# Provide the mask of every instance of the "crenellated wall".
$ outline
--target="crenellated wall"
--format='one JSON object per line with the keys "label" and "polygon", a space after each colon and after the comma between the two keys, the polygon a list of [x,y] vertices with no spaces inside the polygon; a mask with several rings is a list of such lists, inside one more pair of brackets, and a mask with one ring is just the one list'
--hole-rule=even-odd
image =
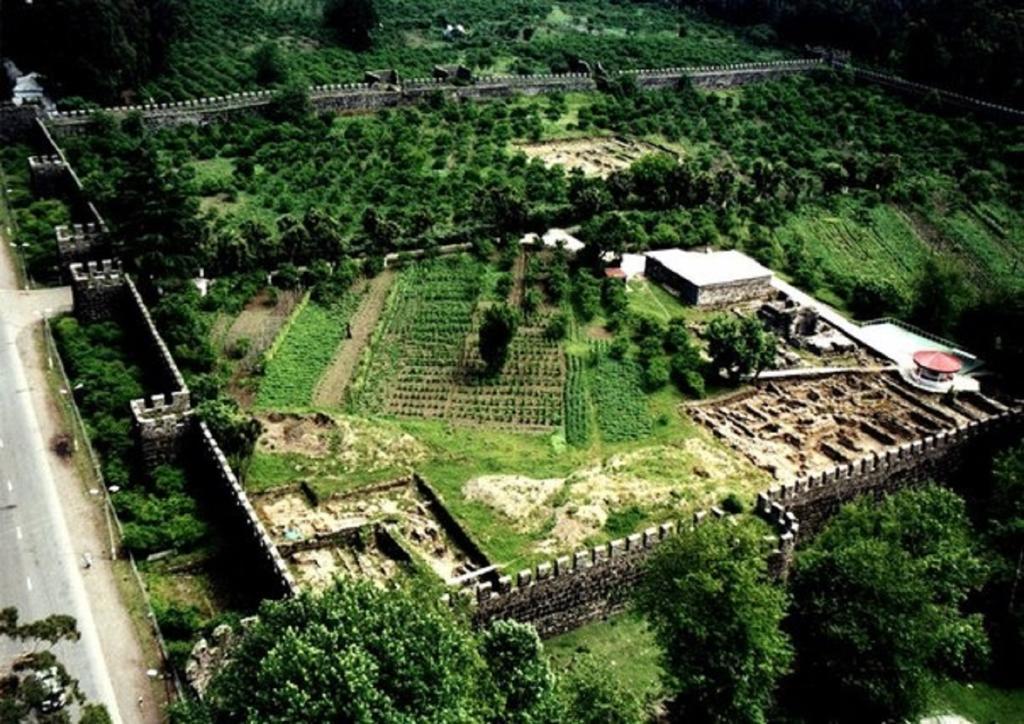
{"label": "crenellated wall", "polygon": [[70,264],[69,271],[74,313],[79,320],[86,322],[95,322],[113,319],[123,303],[125,295],[124,276],[121,271],[120,263],[107,259],[100,262],[92,261],[84,263],[80,262]]}
{"label": "crenellated wall", "polygon": [[1024,111],[1010,107],[912,81],[893,75],[856,66],[844,60],[833,58],[830,63],[837,69],[849,72],[858,80],[883,86],[904,95],[931,98],[944,104],[972,111],[999,121],[1014,123],[1024,123]]}
{"label": "crenellated wall", "polygon": [[963,463],[979,452],[1019,434],[1024,426],[1024,416],[1019,409],[1002,409],[985,420],[975,421],[910,442],[894,446],[822,472],[797,479],[758,494],[757,511],[772,522],[778,522],[781,516],[793,515],[804,534],[816,532],[845,502],[864,494],[881,495],[930,480],[949,482],[961,469]]}
{"label": "crenellated wall", "polygon": [[[311,86],[308,90],[314,110],[339,112],[368,111],[413,103],[438,92],[452,99],[485,99],[559,92],[593,90],[598,88],[599,78],[586,73],[482,76],[454,82],[446,78],[413,78],[392,84],[370,83],[348,83]],[[110,107],[97,111],[84,110],[50,113],[46,123],[56,133],[81,133],[94,121],[99,112],[119,116],[139,112],[151,127],[165,127],[190,123],[197,124],[224,120],[235,114],[263,108],[273,101],[273,92],[264,90],[166,103]],[[697,87],[720,88],[811,71],[826,66],[822,60],[816,58],[755,63],[649,69],[611,73],[610,77],[634,77],[639,87],[646,89],[677,87],[685,78]]]}
{"label": "crenellated wall", "polygon": [[246,538],[255,554],[252,562],[240,561],[241,566],[254,565],[253,574],[263,577],[280,597],[293,595],[297,589],[295,581],[286,564],[264,528],[220,447],[206,423],[200,421],[191,427],[190,449],[197,453],[189,462],[206,490],[222,503],[221,512],[227,515],[240,535]]}
{"label": "crenellated wall", "polygon": [[[644,573],[644,564],[653,549],[666,539],[701,523],[708,514],[701,512],[694,515],[692,521],[669,522],[603,545],[578,551],[518,572],[514,579],[507,575],[501,576],[495,584],[483,582],[465,592],[475,600],[473,618],[475,625],[485,625],[492,620],[510,619],[533,624],[543,638],[560,634],[623,609],[629,601],[629,595]],[[724,512],[715,508],[713,515],[724,518]]]}

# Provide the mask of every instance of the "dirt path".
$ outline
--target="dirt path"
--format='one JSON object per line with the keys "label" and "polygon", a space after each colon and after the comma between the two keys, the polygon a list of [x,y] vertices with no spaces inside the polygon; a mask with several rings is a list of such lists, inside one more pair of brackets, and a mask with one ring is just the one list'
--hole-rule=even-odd
{"label": "dirt path", "polygon": [[517,308],[521,306],[525,292],[525,276],[527,259],[524,251],[520,249],[511,271],[512,283],[508,302],[513,308]]}
{"label": "dirt path", "polygon": [[331,364],[318,382],[314,392],[313,401],[315,406],[338,406],[344,402],[344,394],[353,375],[360,357],[370,338],[377,324],[396,276],[394,270],[385,270],[371,281],[367,292],[350,321],[351,336],[343,341]]}

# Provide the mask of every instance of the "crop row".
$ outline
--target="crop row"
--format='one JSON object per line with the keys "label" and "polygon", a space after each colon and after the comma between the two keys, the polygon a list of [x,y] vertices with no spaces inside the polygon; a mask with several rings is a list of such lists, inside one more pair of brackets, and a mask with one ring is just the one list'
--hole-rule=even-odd
{"label": "crop row", "polygon": [[568,371],[564,395],[566,440],[569,444],[579,447],[584,447],[590,439],[590,406],[583,360],[576,356],[569,356],[567,360],[568,364]]}
{"label": "crop row", "polygon": [[284,409],[308,406],[312,401],[315,386],[330,364],[335,353],[347,334],[348,322],[361,298],[359,294],[348,292],[335,302],[327,305],[310,302],[299,308],[293,321],[286,329],[272,356],[267,360],[264,375],[259,387],[255,405],[259,409]]}
{"label": "crop row", "polygon": [[641,439],[651,433],[653,426],[645,394],[641,386],[641,371],[637,363],[626,360],[620,361],[602,355],[590,371],[590,391],[597,409],[597,421],[602,437],[609,442],[617,442]]}

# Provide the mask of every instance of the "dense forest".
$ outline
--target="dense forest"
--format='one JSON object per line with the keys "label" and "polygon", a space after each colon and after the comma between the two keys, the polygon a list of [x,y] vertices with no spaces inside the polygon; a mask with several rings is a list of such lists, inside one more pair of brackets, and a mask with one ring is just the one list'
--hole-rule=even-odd
{"label": "dense forest", "polygon": [[14,59],[24,72],[35,71],[43,74],[49,91],[58,96],[86,96],[107,104],[121,102],[121,92],[137,88],[165,68],[171,40],[185,29],[188,20],[182,0],[59,0],[33,3],[29,0],[10,0],[0,5],[0,44],[5,55]]}
{"label": "dense forest", "polygon": [[918,80],[976,95],[1018,104],[1024,103],[1024,32],[1024,10],[1019,3],[1000,0],[910,0],[904,3],[884,0],[681,0],[676,0],[680,6],[698,7],[713,15],[740,24],[770,23],[780,40],[797,45],[818,45],[852,51],[855,59],[887,66]]}

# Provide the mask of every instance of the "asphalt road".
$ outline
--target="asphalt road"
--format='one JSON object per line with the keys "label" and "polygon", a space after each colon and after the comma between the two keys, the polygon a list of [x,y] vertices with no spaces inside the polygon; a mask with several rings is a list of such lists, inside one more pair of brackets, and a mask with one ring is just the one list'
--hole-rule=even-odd
{"label": "asphalt road", "polygon": [[[16,343],[19,335],[29,335],[25,308],[13,305],[9,291],[0,307],[0,607],[15,606],[24,622],[59,613],[75,616],[81,635],[80,641],[59,644],[55,651],[90,700],[105,703],[115,723],[121,721],[110,675],[101,651],[93,613],[89,605],[82,578],[81,555],[70,538],[50,464],[51,453],[42,435],[32,402],[32,395],[46,395],[46,390],[30,390]],[[0,657],[5,660],[22,649],[23,645],[0,641]]]}

